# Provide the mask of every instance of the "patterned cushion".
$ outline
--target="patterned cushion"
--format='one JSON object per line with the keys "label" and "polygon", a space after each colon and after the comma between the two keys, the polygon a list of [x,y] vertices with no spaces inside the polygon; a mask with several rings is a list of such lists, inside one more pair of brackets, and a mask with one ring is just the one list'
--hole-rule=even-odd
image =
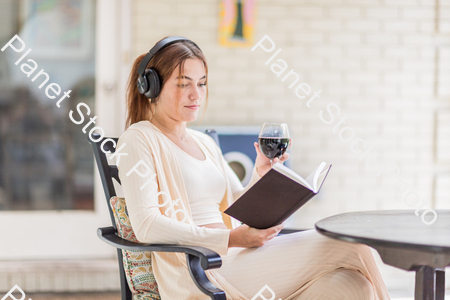
{"label": "patterned cushion", "polygon": [[[158,290],[158,286],[153,273],[150,251],[136,251],[122,250],[124,268],[128,285],[133,295],[133,300],[160,300],[161,298]],[[133,242],[139,243],[132,229],[128,214],[126,207],[126,203],[124,198],[115,196],[110,199],[110,203],[114,216],[118,232],[118,236]]]}

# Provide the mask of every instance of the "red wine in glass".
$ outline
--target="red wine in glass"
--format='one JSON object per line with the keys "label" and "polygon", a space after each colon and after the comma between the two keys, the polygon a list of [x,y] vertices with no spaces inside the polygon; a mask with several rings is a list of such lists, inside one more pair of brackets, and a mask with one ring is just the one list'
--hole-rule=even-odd
{"label": "red wine in glass", "polygon": [[259,136],[258,141],[261,152],[271,161],[271,167],[273,164],[273,159],[276,157],[280,158],[285,152],[289,148],[290,138],[288,128],[286,123],[273,123],[265,122],[262,127]]}
{"label": "red wine in glass", "polygon": [[288,138],[268,138],[262,137],[264,138],[259,138],[259,146],[262,153],[267,157],[272,160],[276,157],[281,157],[289,147],[290,139]]}

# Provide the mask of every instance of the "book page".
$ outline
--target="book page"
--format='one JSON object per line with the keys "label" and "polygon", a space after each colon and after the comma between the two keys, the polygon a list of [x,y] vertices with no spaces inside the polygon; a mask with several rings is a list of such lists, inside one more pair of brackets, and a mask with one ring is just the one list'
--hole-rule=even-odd
{"label": "book page", "polygon": [[332,165],[330,164],[331,165],[327,168],[325,168],[319,176],[317,181],[317,185],[318,189],[317,192],[319,191],[329,171]]}
{"label": "book page", "polygon": [[313,190],[312,186],[304,179],[293,171],[282,164],[278,162],[271,167],[275,170],[289,178],[297,182],[302,185],[311,190]]}
{"label": "book page", "polygon": [[323,172],[322,172],[326,165],[326,164],[327,163],[323,162],[306,178],[306,180],[311,187],[312,185],[312,190],[315,194],[317,192],[319,184],[318,186],[318,183],[319,177]]}

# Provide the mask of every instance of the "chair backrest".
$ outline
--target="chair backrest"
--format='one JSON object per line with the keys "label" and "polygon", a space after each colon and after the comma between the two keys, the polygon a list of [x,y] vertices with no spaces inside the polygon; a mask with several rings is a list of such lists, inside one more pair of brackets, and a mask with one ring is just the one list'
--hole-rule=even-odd
{"label": "chair backrest", "polygon": [[[107,139],[115,140],[114,141],[117,146],[118,138],[113,138],[105,137],[97,142],[92,142],[88,135],[88,141],[92,145],[96,163],[98,168],[101,179],[103,189],[105,194],[107,205],[110,215],[112,226],[117,230],[114,217],[113,212],[110,206],[109,202],[112,196],[117,196],[114,186],[113,179],[115,179],[120,185],[121,183],[118,174],[118,170],[117,166],[109,164],[107,158],[106,154],[102,151],[101,146],[103,142]],[[111,141],[107,141],[103,146],[104,152],[110,151],[112,155],[116,149]],[[213,129],[208,129],[204,132],[212,137],[219,146],[220,148],[219,140],[217,132]],[[100,134],[94,133],[92,135],[93,139],[97,140],[100,138]]]}
{"label": "chair backrest", "polygon": [[[117,225],[115,221],[114,214],[110,204],[110,197],[117,196],[113,182],[113,177],[120,185],[121,183],[118,174],[118,170],[117,166],[109,164],[106,155],[101,148],[102,144],[105,140],[110,139],[114,141],[117,146],[118,138],[111,138],[105,137],[101,139],[99,134],[94,133],[92,136],[94,140],[100,140],[97,142],[92,142],[88,135],[88,141],[92,144],[95,159],[101,179],[103,189],[105,194],[108,210],[110,214],[111,222],[115,230],[117,231]],[[121,300],[132,300],[132,294],[126,279],[126,275],[123,263],[122,249],[117,249],[118,260],[120,273],[121,295]],[[115,152],[114,142],[108,141],[102,146],[106,153],[110,150],[111,154]],[[204,132],[212,137],[220,147],[218,136],[214,129],[208,129]]]}
{"label": "chair backrest", "polygon": [[[117,230],[113,213],[109,203],[111,197],[116,196],[116,193],[113,182],[113,177],[120,185],[121,183],[118,174],[118,169],[116,165],[111,165],[108,163],[106,153],[102,152],[101,145],[104,140],[109,139],[114,140],[115,144],[117,145],[118,138],[111,138],[105,137],[97,142],[92,142],[88,136],[88,140],[92,145],[96,163],[101,179],[103,189],[105,194],[107,205],[110,215],[112,226]],[[107,141],[103,146],[103,148],[106,152],[110,150],[111,154],[115,152],[115,147],[111,141]],[[100,134],[95,133],[91,136],[96,140],[100,138]]]}
{"label": "chair backrest", "polygon": [[220,144],[217,132],[216,133],[215,129],[206,129],[205,132],[207,134],[214,139],[217,144],[219,147],[220,149]]}

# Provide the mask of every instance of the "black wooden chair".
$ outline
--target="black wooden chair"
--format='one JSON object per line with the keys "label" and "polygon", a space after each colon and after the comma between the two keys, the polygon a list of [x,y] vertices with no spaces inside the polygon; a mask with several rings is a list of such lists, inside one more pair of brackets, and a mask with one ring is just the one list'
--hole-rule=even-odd
{"label": "black wooden chair", "polygon": [[[219,289],[212,284],[207,277],[204,271],[210,269],[219,268],[222,263],[220,255],[212,250],[200,246],[159,244],[137,243],[126,240],[117,235],[117,228],[113,212],[109,203],[111,197],[117,196],[113,183],[113,178],[120,184],[117,167],[108,163],[106,155],[100,148],[102,142],[109,137],[105,137],[97,142],[91,142],[88,135],[88,141],[92,145],[107,203],[111,219],[112,226],[100,228],[98,228],[97,233],[100,239],[110,245],[117,248],[118,261],[120,272],[121,296],[121,300],[132,300],[132,294],[128,285],[123,264],[122,254],[121,250],[133,250],[163,252],[174,252],[185,253],[189,271],[194,282],[199,289],[214,300],[226,300],[225,292]],[[204,132],[212,137],[220,147],[218,136],[214,129],[209,129]],[[103,147],[105,151],[115,152],[112,142],[106,142]],[[279,235],[302,231],[298,229],[282,229]],[[95,140],[100,139],[100,134],[91,134]],[[117,145],[118,138],[108,138],[115,141]]]}

